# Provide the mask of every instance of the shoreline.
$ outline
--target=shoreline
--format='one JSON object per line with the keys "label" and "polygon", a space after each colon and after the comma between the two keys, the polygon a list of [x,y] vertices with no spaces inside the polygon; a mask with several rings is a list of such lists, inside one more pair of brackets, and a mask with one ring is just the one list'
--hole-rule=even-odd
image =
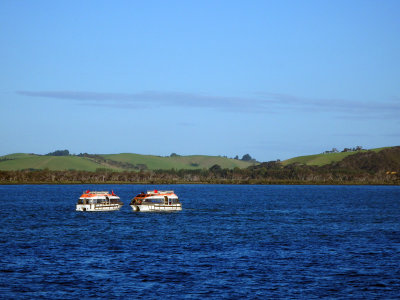
{"label": "shoreline", "polygon": [[0,182],[0,186],[15,185],[283,185],[326,186],[393,186],[400,186],[400,183],[393,183],[371,182],[367,183],[353,182],[303,182],[298,181],[266,182],[255,181],[247,182],[217,182],[189,182],[185,181],[173,182],[157,182],[153,181],[145,182],[124,182],[118,181],[112,182],[107,182],[6,182]]}

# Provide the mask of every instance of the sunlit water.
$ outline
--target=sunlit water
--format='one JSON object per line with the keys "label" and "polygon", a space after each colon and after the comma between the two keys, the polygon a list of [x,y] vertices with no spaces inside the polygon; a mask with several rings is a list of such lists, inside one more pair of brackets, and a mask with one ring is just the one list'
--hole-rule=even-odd
{"label": "sunlit water", "polygon": [[[400,294],[400,187],[380,186],[250,186],[194,185],[159,186],[119,185],[92,186],[88,185],[40,185],[36,186],[0,186],[0,298],[58,298],[63,299],[92,298],[249,298],[253,299],[280,298],[397,298]],[[170,213],[149,213],[133,212],[129,204],[130,199],[139,192],[154,189],[174,189],[183,203],[183,211]],[[75,204],[82,191],[87,189],[114,191],[125,204],[119,212],[75,212]]]}

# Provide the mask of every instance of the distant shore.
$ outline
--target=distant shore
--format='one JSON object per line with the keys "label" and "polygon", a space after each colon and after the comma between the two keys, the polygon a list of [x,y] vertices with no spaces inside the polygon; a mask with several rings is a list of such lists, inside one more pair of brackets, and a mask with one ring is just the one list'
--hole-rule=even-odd
{"label": "distant shore", "polygon": [[63,170],[37,169],[9,170],[0,170],[0,184],[147,184],[227,184],[290,185],[400,185],[400,147],[384,148],[378,152],[374,151],[359,152],[348,156],[340,161],[320,166],[308,165],[297,162],[286,165],[279,161],[273,161],[261,163],[245,168],[224,168],[217,164],[209,168],[195,169],[184,169],[177,168],[152,170],[148,169],[119,171],[106,169],[97,169],[93,171],[87,171],[71,169]]}
{"label": "distant shore", "polygon": [[249,181],[244,181],[240,182],[236,181],[219,181],[207,182],[169,181],[149,181],[135,182],[117,181],[95,182],[84,182],[80,181],[72,182],[57,182],[59,181],[51,182],[0,182],[0,185],[179,185],[183,184],[188,185],[357,185],[361,186],[376,185],[400,186],[400,182],[323,182],[289,181],[266,181],[253,180]]}

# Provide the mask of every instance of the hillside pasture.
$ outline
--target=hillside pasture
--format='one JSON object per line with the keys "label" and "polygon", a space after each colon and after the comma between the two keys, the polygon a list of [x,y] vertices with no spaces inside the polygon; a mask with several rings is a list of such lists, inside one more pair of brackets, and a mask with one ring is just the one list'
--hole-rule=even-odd
{"label": "hillside pasture", "polygon": [[253,165],[253,163],[216,156],[193,155],[189,156],[179,156],[165,157],[149,155],[143,155],[128,153],[124,153],[120,154],[115,154],[101,155],[102,157],[116,161],[130,163],[134,165],[144,164],[151,170],[162,169],[166,170],[171,169],[198,169],[209,168],[216,164],[220,165],[223,168],[233,169],[234,167],[243,168]]}
{"label": "hillside pasture", "polygon": [[54,156],[17,153],[0,157],[0,170],[10,171],[13,170],[41,170],[45,169],[54,170],[68,170],[91,171],[95,171],[100,168],[115,171],[134,170],[117,164],[113,164],[113,161],[127,163],[137,166],[142,165],[146,165],[148,169],[153,170],[160,169],[164,170],[177,169],[207,169],[216,164],[224,168],[232,169],[236,167],[243,168],[253,165],[252,163],[227,158],[218,156],[205,156],[201,155],[165,157],[149,155],[143,155],[130,153],[99,155],[106,160],[102,161],[92,157],[68,156]]}
{"label": "hillside pasture", "polygon": [[104,168],[105,166],[94,162],[86,158],[73,156],[46,156],[31,155],[27,156],[9,156],[1,157],[8,159],[6,160],[0,161],[0,170],[12,170],[35,169],[64,170],[68,170],[75,169],[73,170],[92,171],[96,171],[97,168]]}
{"label": "hillside pasture", "polygon": [[[338,162],[351,155],[362,152],[366,152],[368,150],[363,150],[359,151],[346,152],[330,153],[325,153],[313,155],[309,155],[296,157],[286,160],[282,162],[283,165],[287,165],[295,163],[307,165],[321,166],[336,162]],[[383,148],[379,148],[371,149],[370,151],[378,152],[382,150],[391,147],[385,147]]]}

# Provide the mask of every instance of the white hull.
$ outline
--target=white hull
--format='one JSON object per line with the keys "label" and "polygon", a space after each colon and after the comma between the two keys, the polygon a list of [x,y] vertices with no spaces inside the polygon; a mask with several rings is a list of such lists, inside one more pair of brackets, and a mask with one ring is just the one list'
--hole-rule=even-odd
{"label": "white hull", "polygon": [[120,209],[122,205],[118,204],[77,204],[76,207],[76,211],[113,211],[118,210]]}
{"label": "white hull", "polygon": [[176,204],[167,205],[163,204],[150,204],[134,205],[130,205],[134,211],[152,212],[155,211],[181,211],[182,209],[182,207],[180,203]]}

